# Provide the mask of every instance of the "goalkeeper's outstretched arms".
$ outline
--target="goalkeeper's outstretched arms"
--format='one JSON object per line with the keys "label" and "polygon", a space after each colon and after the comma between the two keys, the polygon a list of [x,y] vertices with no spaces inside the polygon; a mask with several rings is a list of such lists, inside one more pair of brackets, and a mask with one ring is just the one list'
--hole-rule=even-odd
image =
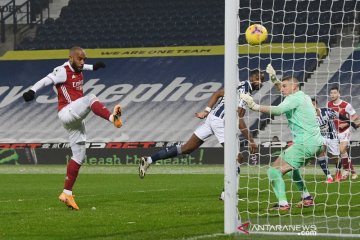
{"label": "goalkeeper's outstretched arms", "polygon": [[211,111],[213,107],[214,107],[217,102],[219,98],[224,97],[224,88],[221,88],[212,94],[212,95],[208,101],[206,108],[203,111],[195,113],[195,116],[198,118],[202,119],[206,118]]}
{"label": "goalkeeper's outstretched arms", "polygon": [[247,105],[251,110],[269,114],[273,115],[278,116],[290,110],[290,109],[294,109],[296,107],[296,103],[294,104],[290,103],[292,102],[286,101],[282,102],[280,105],[276,106],[270,106],[260,105],[256,103],[255,103],[253,99],[249,94],[241,93],[240,96],[241,99],[246,102]]}
{"label": "goalkeeper's outstretched arms", "polygon": [[270,80],[273,82],[277,89],[278,90],[280,91],[281,87],[281,81],[277,78],[276,73],[276,72],[270,63],[269,65],[268,63],[266,70],[266,71],[269,75]]}

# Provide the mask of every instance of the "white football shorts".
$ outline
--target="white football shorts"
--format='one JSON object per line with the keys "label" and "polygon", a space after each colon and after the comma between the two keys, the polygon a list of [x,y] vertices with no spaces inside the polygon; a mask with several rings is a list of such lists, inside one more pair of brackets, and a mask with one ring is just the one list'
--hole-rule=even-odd
{"label": "white football shorts", "polygon": [[89,102],[90,100],[88,96],[83,97],[78,99],[70,103],[58,112],[58,116],[62,123],[64,127],[68,132],[70,145],[77,143],[86,141],[86,133],[84,121],[85,118],[89,113],[91,111]]}
{"label": "white football shorts", "polygon": [[224,119],[217,117],[212,114],[209,114],[201,126],[198,127],[194,132],[195,135],[200,139],[204,141],[209,137],[213,135],[215,135],[218,140],[219,143],[222,144],[224,143]]}
{"label": "white football shorts", "polygon": [[339,140],[338,139],[334,139],[324,138],[324,142],[326,146],[326,151],[334,156],[339,156],[340,154],[339,144]]}

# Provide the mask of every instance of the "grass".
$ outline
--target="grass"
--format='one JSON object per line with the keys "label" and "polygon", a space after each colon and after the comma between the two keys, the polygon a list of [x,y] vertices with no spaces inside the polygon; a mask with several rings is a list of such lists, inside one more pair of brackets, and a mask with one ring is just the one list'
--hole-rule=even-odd
{"label": "grass", "polygon": [[[74,190],[80,211],[70,210],[57,200],[63,186],[65,166],[0,166],[1,177],[0,186],[2,194],[0,198],[0,239],[268,239],[274,236],[260,235],[253,232],[248,235],[223,235],[223,203],[217,199],[223,186],[223,166],[156,166],[151,168],[146,178],[142,180],[138,179],[136,166],[111,166],[105,167],[83,166]],[[359,230],[360,200],[360,181],[347,182],[328,185],[321,182],[323,177],[319,175],[307,174],[313,178],[307,179],[310,191],[315,192],[318,204],[315,208],[299,209],[292,207],[291,214],[269,213],[266,208],[275,201],[272,191],[268,191],[268,183],[264,170],[249,169],[243,168],[242,174],[239,206],[243,222],[249,220],[251,225],[260,224],[286,225],[293,224],[315,224],[320,232],[360,234]],[[289,194],[289,199],[294,202],[299,199],[299,194],[294,192],[293,197]],[[309,237],[291,236],[292,239],[310,239]],[[289,236],[276,235],[276,239],[288,239]],[[349,192],[357,195],[350,198]],[[326,239],[324,236],[316,239]]]}

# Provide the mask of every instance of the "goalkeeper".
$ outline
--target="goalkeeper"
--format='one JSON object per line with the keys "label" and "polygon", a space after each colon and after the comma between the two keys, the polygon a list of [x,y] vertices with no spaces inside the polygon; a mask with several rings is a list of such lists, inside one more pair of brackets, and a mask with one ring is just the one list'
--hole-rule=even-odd
{"label": "goalkeeper", "polygon": [[290,209],[285,192],[285,183],[283,179],[283,174],[288,174],[293,180],[298,188],[301,192],[302,197],[301,201],[296,205],[299,207],[309,207],[314,205],[314,200],[307,189],[303,180],[300,174],[299,168],[306,165],[309,161],[321,153],[322,149],[323,141],[316,119],[316,113],[310,97],[303,92],[299,90],[299,82],[294,76],[284,77],[281,81],[276,78],[275,71],[269,64],[266,70],[269,74],[272,81],[285,97],[284,101],[277,106],[269,106],[259,105],[255,103],[250,95],[246,94],[240,94],[240,98],[245,101],[250,109],[257,111],[274,115],[279,115],[284,114],[288,120],[288,124],[293,136],[293,145],[288,148],[273,162],[271,167],[268,169],[267,174],[272,186],[278,201],[270,210],[288,211]]}

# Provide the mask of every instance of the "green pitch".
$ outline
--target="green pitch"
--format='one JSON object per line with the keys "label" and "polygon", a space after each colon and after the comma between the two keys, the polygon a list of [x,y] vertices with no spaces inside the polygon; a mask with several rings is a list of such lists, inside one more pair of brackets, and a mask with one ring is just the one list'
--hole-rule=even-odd
{"label": "green pitch", "polygon": [[[70,210],[56,199],[63,188],[65,166],[0,166],[1,177],[0,186],[1,191],[0,202],[0,239],[260,239],[268,239],[276,236],[260,235],[252,232],[248,235],[227,236],[223,235],[223,203],[218,198],[223,186],[223,166],[218,166],[166,167],[156,166],[150,168],[149,173],[142,181],[137,177],[137,166],[111,166],[107,167],[93,166],[83,166],[74,189],[75,198],[81,211]],[[287,214],[269,213],[266,208],[275,201],[273,193],[268,191],[268,182],[263,170],[249,169],[243,168],[241,185],[239,206],[243,222],[250,220],[251,224],[316,224],[319,232],[325,232],[329,228],[331,233],[338,233],[338,226],[345,233],[359,234],[360,198],[360,181],[356,181],[327,185],[323,183],[314,184],[323,180],[321,175],[308,174],[306,179],[311,192],[315,192],[318,204],[315,208],[301,209],[291,208],[292,217]],[[291,202],[297,202],[300,194],[295,192],[289,197]],[[289,239],[289,236],[277,236],[276,239]],[[302,239],[296,236],[291,236],[292,239]],[[314,239],[314,237],[304,237],[303,239]],[[322,236],[315,239],[327,239]],[[270,202],[267,200],[270,193]],[[354,194],[350,199],[349,194]]]}

